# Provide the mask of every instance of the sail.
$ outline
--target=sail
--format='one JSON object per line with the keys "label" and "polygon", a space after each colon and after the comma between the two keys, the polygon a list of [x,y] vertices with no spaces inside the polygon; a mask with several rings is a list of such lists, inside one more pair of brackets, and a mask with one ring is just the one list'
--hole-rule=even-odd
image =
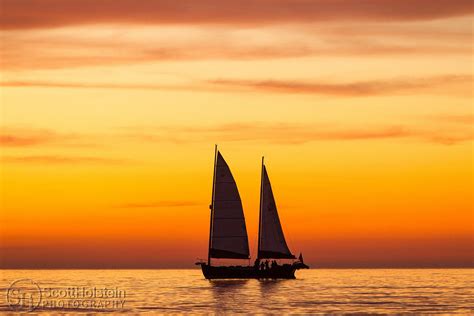
{"label": "sail", "polygon": [[210,257],[217,258],[238,258],[245,259],[249,258],[249,252],[248,239],[244,215],[240,197],[236,183],[228,166],[221,154],[217,152],[215,171],[212,224],[211,233]]}
{"label": "sail", "polygon": [[295,257],[290,251],[286,243],[277,210],[270,182],[265,166],[262,164],[262,180],[260,213],[258,258],[284,258],[291,259]]}

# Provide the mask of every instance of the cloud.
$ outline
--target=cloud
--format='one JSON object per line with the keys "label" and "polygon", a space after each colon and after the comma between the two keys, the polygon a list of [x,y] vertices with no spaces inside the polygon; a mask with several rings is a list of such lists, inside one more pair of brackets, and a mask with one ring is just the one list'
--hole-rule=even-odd
{"label": "cloud", "polygon": [[284,145],[296,145],[319,141],[364,141],[390,139],[407,139],[446,145],[451,145],[474,139],[474,135],[471,129],[448,129],[440,130],[420,129],[415,127],[399,125],[383,126],[360,126],[346,127],[316,124],[274,123],[254,122],[250,123],[239,123],[210,126],[200,126],[162,127],[155,129],[130,128],[127,136],[140,141],[157,143],[162,142],[168,142],[178,144],[184,144],[192,142],[261,142]]}
{"label": "cloud", "polygon": [[193,201],[155,201],[157,202],[135,203],[127,203],[119,205],[117,206],[120,208],[161,208],[180,207],[197,206],[203,204]]}
{"label": "cloud", "polygon": [[0,86],[9,87],[31,87],[54,88],[58,88],[101,89],[128,89],[135,90],[133,89],[146,90],[191,90],[196,88],[195,86],[177,85],[168,85],[146,84],[127,84],[105,83],[92,83],[70,82],[62,82],[40,81],[9,81],[5,82],[0,82]]}
{"label": "cloud", "polygon": [[264,92],[293,93],[344,96],[367,96],[417,92],[436,87],[455,84],[467,84],[466,91],[470,91],[472,85],[473,79],[471,75],[446,75],[444,76],[436,76],[425,78],[412,78],[388,80],[382,80],[345,83],[330,83],[314,81],[304,81],[258,80],[219,79],[209,81],[209,83],[224,87],[245,89]]}
{"label": "cloud", "polygon": [[461,124],[474,125],[474,115],[472,114],[446,114],[442,115],[430,116],[429,119],[439,122],[458,124]]}
{"label": "cloud", "polygon": [[317,140],[354,140],[375,139],[401,137],[411,136],[411,132],[401,126],[393,126],[373,128],[356,128],[352,129],[340,128],[319,127],[315,125],[280,123],[236,123],[234,124],[226,124],[210,127],[190,127],[181,129],[182,132],[193,134],[197,133],[210,134],[217,134],[229,141],[254,140],[263,140],[278,143],[291,143],[295,144],[304,143]]}
{"label": "cloud", "polygon": [[[22,150],[40,148],[43,150],[47,147],[61,147],[62,149],[71,147],[75,148],[90,147],[97,147],[99,143],[90,143],[91,139],[97,139],[97,137],[103,137],[103,135],[92,135],[69,133],[64,133],[49,129],[41,128],[5,127],[0,127],[0,148],[22,148]],[[0,163],[33,164],[53,165],[62,164],[122,164],[130,162],[129,160],[91,156],[63,155],[27,155],[23,154],[19,155],[4,155],[0,156]]]}
{"label": "cloud", "polygon": [[296,58],[313,56],[336,57],[360,57],[418,55],[457,55],[470,56],[472,51],[470,43],[471,35],[471,26],[456,20],[455,27],[436,26],[421,24],[411,25],[379,23],[357,24],[352,23],[335,26],[317,26],[309,25],[273,26],[261,28],[238,28],[203,26],[152,26],[142,27],[110,26],[94,27],[84,30],[79,27],[74,27],[49,30],[23,31],[7,31],[2,33],[3,46],[0,55],[3,68],[9,70],[60,69],[87,66],[99,66],[164,62],[168,61],[227,60],[250,60]]}
{"label": "cloud", "polygon": [[32,155],[30,156],[4,156],[0,157],[0,162],[5,163],[36,164],[48,165],[53,164],[53,165],[60,164],[98,164],[111,165],[122,164],[130,161],[122,159],[104,158],[100,157],[72,156],[48,155]]}
{"label": "cloud", "polygon": [[369,81],[358,81],[346,83],[334,83],[319,81],[309,81],[295,80],[291,81],[275,80],[251,80],[229,79],[218,79],[179,85],[136,84],[94,83],[34,81],[12,81],[0,82],[0,86],[11,87],[34,87],[57,88],[78,88],[101,89],[131,89],[154,90],[183,90],[206,91],[229,91],[275,93],[298,94],[310,94],[327,96],[350,97],[361,97],[400,94],[432,93],[435,88],[445,87],[440,92],[434,91],[436,93],[471,94],[471,90],[473,79],[471,75],[445,75],[420,78],[389,79]]}
{"label": "cloud", "polygon": [[[153,48],[151,42],[131,49],[122,48],[130,44],[124,43],[122,47],[111,42],[109,47],[103,48],[98,47],[93,44],[89,46],[89,52],[79,53],[74,48],[80,48],[77,43],[71,43],[70,51],[66,56],[59,46],[50,45],[49,49],[36,50],[42,44],[21,44],[15,40],[9,42],[0,54],[4,69],[11,70],[59,69],[98,66],[107,66],[165,62],[174,61],[231,60],[237,61],[242,60],[281,59],[321,56],[334,58],[351,56],[356,57],[390,56],[405,55],[443,55],[469,55],[472,51],[471,47],[463,44],[455,45],[392,43],[382,44],[367,40],[351,43],[338,44],[324,43],[320,45],[286,42],[252,46],[228,45],[223,44],[219,47],[213,47],[204,43],[197,45],[191,43],[165,48],[161,47]],[[115,49],[120,49],[120,54],[113,53]]]}
{"label": "cloud", "polygon": [[3,135],[0,135],[0,145],[3,147],[12,147],[33,146],[46,143],[47,143],[52,140],[48,136],[42,137],[41,135],[31,136],[18,136],[5,134],[1,134]]}
{"label": "cloud", "polygon": [[131,0],[1,0],[2,14],[0,18],[0,25],[3,29],[42,28],[87,24],[153,24],[228,24],[257,25],[277,23],[335,21],[400,21],[427,20],[470,15],[473,11],[472,0],[413,0],[409,1],[391,0],[235,0],[224,1],[216,0],[203,0],[199,1],[189,0],[174,1],[160,0],[144,0],[139,2]]}
{"label": "cloud", "polygon": [[84,138],[76,134],[70,133],[61,133],[48,129],[23,128],[1,127],[0,130],[0,147],[29,147],[49,145],[72,146],[76,147],[93,146],[85,142]]}
{"label": "cloud", "polygon": [[[373,124],[345,126],[330,123],[254,122],[240,122],[212,125],[177,125],[154,127],[145,127],[141,126],[123,127],[111,134],[107,134],[107,142],[112,144],[117,142],[168,143],[184,145],[192,143],[219,142],[267,143],[281,145],[298,145],[321,141],[372,141],[393,139],[428,142],[438,144],[451,145],[474,140],[474,131],[471,123],[473,119],[471,114],[445,114],[426,117],[424,119],[433,120],[439,123],[435,125],[429,124],[401,124],[381,125]],[[95,139],[105,137],[101,134],[91,135],[75,135],[71,138],[67,135],[52,130],[38,129],[10,129],[10,134],[0,134],[0,145],[4,147],[41,148],[48,146],[76,146],[81,143],[76,139]],[[58,164],[106,164],[113,165],[130,163],[134,161],[117,157],[98,157],[94,155],[54,155],[20,154],[22,155],[4,155],[1,159],[2,163],[45,164],[49,165]],[[147,203],[131,203],[122,205],[122,207],[172,207],[175,201],[160,201]],[[175,206],[187,206],[182,203]],[[22,133],[11,133],[15,130]]]}
{"label": "cloud", "polygon": [[432,141],[430,142],[437,143],[447,145],[455,145],[455,144],[474,140],[474,134],[471,129],[471,132],[467,131],[458,132],[438,133],[426,134],[425,136],[427,141]]}

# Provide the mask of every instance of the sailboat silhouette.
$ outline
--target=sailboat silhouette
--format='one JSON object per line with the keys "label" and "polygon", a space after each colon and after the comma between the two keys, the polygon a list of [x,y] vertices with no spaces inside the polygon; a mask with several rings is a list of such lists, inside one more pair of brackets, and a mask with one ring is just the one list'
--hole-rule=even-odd
{"label": "sailboat silhouette", "polygon": [[238,189],[229,167],[216,146],[215,151],[214,169],[211,210],[208,255],[208,261],[195,263],[201,266],[205,279],[251,278],[275,278],[292,279],[296,270],[310,268],[302,261],[302,256],[296,261],[290,264],[277,265],[275,261],[272,266],[259,262],[263,259],[296,259],[289,249],[286,242],[278,214],[276,205],[267,171],[262,156],[262,167],[260,201],[258,244],[258,254],[254,266],[211,266],[211,258],[242,259],[250,259],[249,252],[248,238],[242,205]]}

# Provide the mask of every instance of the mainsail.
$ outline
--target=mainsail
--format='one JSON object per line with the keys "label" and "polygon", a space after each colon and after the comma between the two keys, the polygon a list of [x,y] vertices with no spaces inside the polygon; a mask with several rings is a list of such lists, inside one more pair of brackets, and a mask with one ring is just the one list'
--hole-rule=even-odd
{"label": "mainsail", "polygon": [[249,252],[248,239],[244,215],[240,197],[236,183],[228,166],[221,154],[217,152],[214,175],[214,183],[211,222],[211,230],[209,250],[209,257],[216,258],[230,258],[249,259]]}
{"label": "mainsail", "polygon": [[293,259],[295,257],[290,251],[286,243],[277,210],[269,178],[262,158],[262,171],[261,194],[260,208],[259,231],[258,254],[258,258],[280,258]]}

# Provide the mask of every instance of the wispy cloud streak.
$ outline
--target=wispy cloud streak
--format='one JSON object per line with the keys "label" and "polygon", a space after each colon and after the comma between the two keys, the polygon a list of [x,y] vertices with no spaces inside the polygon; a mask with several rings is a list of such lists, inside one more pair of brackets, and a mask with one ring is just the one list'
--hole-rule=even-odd
{"label": "wispy cloud streak", "polygon": [[77,147],[92,146],[92,144],[88,143],[85,138],[73,133],[62,133],[47,129],[3,127],[0,127],[0,147],[30,147],[52,145]]}
{"label": "wispy cloud streak", "polygon": [[130,28],[120,26],[115,29],[110,27],[95,27],[89,32],[90,36],[86,37],[79,27],[56,30],[22,31],[6,31],[1,34],[3,46],[0,55],[2,65],[6,70],[75,68],[85,66],[106,66],[177,61],[191,61],[220,59],[233,60],[283,59],[316,56],[333,57],[360,57],[416,55],[437,56],[451,55],[470,56],[472,49],[470,42],[471,35],[470,28],[463,24],[456,25],[459,30],[445,29],[441,26],[434,28],[423,25],[418,25],[407,27],[399,23],[390,27],[383,23],[356,25],[350,23],[343,26],[328,27],[300,25],[295,26],[240,29],[206,26],[197,28],[189,26]]}
{"label": "wispy cloud streak", "polygon": [[465,84],[469,93],[473,80],[472,76],[468,75],[448,75],[444,76],[437,76],[426,78],[411,78],[388,80],[367,81],[347,83],[333,83],[302,81],[260,80],[262,81],[250,80],[218,79],[209,81],[209,83],[232,88],[240,88],[266,92],[293,93],[345,96],[365,96],[404,93],[422,91],[430,88],[455,84]]}
{"label": "wispy cloud streak", "polygon": [[455,87],[453,94],[470,94],[473,81],[473,76],[460,74],[461,75],[446,75],[418,78],[389,79],[369,81],[358,81],[345,83],[299,80],[290,81],[276,80],[251,80],[229,79],[218,79],[179,85],[134,84],[64,82],[36,81],[12,81],[0,82],[0,86],[9,87],[32,87],[55,88],[76,88],[99,89],[126,89],[159,90],[226,91],[252,91],[268,93],[307,94],[346,97],[361,97],[400,94],[433,93],[433,88],[448,87],[441,92],[450,93],[449,87]]}
{"label": "wispy cloud streak", "polygon": [[9,81],[5,82],[0,82],[0,86],[9,87],[33,87],[52,88],[97,89],[128,89],[132,90],[136,89],[143,90],[189,90],[198,89],[198,85],[169,85],[147,84],[128,84],[106,83],[92,83],[70,82],[62,82],[40,81]]}
{"label": "wispy cloud streak", "polygon": [[427,20],[468,15],[473,12],[472,2],[468,0],[413,0],[409,1],[399,0],[239,0],[222,1],[218,0],[203,0],[199,1],[189,0],[174,1],[160,0],[137,1],[131,0],[3,0],[0,26],[5,29],[60,27],[70,25],[107,23],[142,24],[259,24],[326,21],[333,20],[368,21]]}
{"label": "wispy cloud streak", "polygon": [[429,117],[430,119],[435,121],[440,122],[459,124],[465,124],[469,125],[474,126],[474,114],[445,114],[443,115],[434,115]]}
{"label": "wispy cloud streak", "polygon": [[319,141],[363,141],[393,139],[400,139],[413,140],[448,145],[473,140],[474,136],[472,129],[460,128],[455,128],[440,130],[424,129],[408,126],[399,125],[385,126],[361,126],[346,127],[312,124],[270,123],[254,122],[252,123],[237,123],[212,126],[176,127],[162,127],[155,129],[131,129],[127,135],[133,139],[145,142],[168,142],[178,144],[184,144],[192,142],[261,142],[284,145],[296,145]]}
{"label": "wispy cloud streak", "polygon": [[0,157],[0,161],[4,163],[34,164],[46,165],[69,164],[93,164],[114,165],[128,163],[128,160],[120,159],[98,157],[86,156],[74,156],[52,155],[29,155],[27,156],[4,156]]}

